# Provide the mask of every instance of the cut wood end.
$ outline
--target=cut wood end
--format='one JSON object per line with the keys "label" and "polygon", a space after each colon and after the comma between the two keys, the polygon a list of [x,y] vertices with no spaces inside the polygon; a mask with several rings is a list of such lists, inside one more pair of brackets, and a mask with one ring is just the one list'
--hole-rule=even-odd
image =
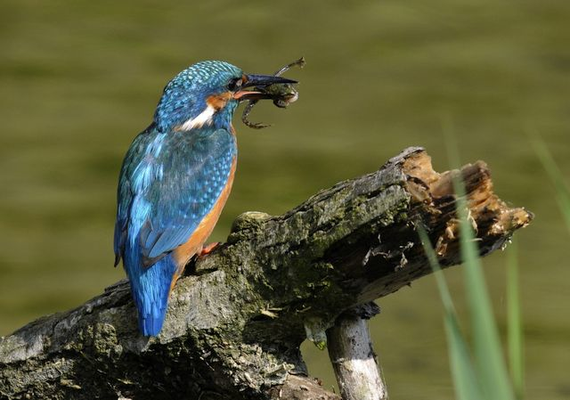
{"label": "cut wood end", "polygon": [[[433,170],[430,156],[423,150],[409,153],[403,162],[402,169],[407,176],[407,188],[412,197],[412,203],[420,203],[429,208],[432,215],[440,215],[444,213],[455,214],[455,201],[456,197],[453,185],[453,179],[460,173],[466,189],[469,218],[478,237],[494,243],[504,243],[515,231],[528,225],[533,218],[533,214],[523,208],[511,208],[493,192],[493,185],[487,163],[480,161],[465,165],[459,170],[452,170],[439,173]],[[436,251],[441,256],[445,255],[449,243],[457,240],[459,228],[459,222],[453,214],[448,218],[444,218],[446,224],[436,242]]]}

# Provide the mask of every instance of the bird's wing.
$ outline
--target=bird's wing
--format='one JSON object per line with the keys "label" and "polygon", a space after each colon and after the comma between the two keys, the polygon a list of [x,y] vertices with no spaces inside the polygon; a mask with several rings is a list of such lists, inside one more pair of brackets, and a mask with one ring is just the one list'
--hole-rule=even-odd
{"label": "bird's wing", "polygon": [[124,252],[130,211],[135,196],[135,192],[132,186],[133,176],[133,172],[136,166],[142,162],[145,156],[145,150],[153,140],[153,131],[154,127],[152,125],[136,137],[129,148],[122,165],[117,192],[117,211],[114,234],[115,267],[119,264]]}
{"label": "bird's wing", "polygon": [[[138,240],[145,265],[150,266],[164,255],[187,242],[204,217],[211,211],[228,181],[236,152],[235,138],[230,132],[220,129],[203,128],[189,132],[174,132],[162,137],[158,136],[144,147],[143,156],[133,157],[134,164],[126,169],[123,193],[129,198],[122,201],[129,203],[124,234],[115,235],[115,241],[124,246],[126,241],[134,239]],[[121,187],[119,193],[119,211],[122,203]],[[117,225],[121,220],[118,211]]]}

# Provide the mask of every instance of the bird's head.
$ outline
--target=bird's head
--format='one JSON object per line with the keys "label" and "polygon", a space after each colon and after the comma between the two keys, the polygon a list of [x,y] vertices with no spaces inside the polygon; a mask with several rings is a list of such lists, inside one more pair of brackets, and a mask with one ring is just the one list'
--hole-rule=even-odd
{"label": "bird's head", "polygon": [[164,132],[181,130],[185,131],[204,126],[211,125],[222,128],[228,128],[236,108],[240,101],[250,99],[258,99],[269,98],[267,94],[254,90],[246,90],[250,88],[257,88],[280,83],[296,83],[296,82],[282,77],[267,75],[252,75],[244,74],[242,70],[228,63],[221,61],[204,61],[195,64],[182,71],[169,82],[165,88],[156,110],[154,120],[159,130]]}

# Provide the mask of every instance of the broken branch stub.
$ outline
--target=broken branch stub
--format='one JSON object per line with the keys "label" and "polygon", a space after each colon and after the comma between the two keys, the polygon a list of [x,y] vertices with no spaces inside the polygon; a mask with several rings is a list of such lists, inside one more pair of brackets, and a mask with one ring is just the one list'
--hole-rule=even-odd
{"label": "broken branch stub", "polygon": [[343,400],[388,400],[387,388],[378,362],[378,356],[374,351],[368,325],[368,319],[380,312],[376,303],[371,302],[348,310],[341,314],[335,322],[334,326],[327,331],[329,356],[331,361]]}

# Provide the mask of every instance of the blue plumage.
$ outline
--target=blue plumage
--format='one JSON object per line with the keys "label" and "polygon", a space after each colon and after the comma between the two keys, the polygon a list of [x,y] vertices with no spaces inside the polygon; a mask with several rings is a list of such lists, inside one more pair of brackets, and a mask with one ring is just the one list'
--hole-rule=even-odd
{"label": "blue plumage", "polygon": [[[165,88],[154,115],[153,123],[135,138],[128,151],[121,170],[118,189],[118,204],[114,240],[116,265],[122,258],[138,312],[140,330],[144,336],[155,336],[160,332],[166,313],[169,293],[173,282],[181,272],[187,259],[194,254],[177,255],[177,251],[190,243],[194,252],[203,245],[204,236],[196,236],[196,245],[193,238],[202,222],[207,220],[210,225],[204,232],[211,232],[226,199],[221,195],[231,181],[237,153],[237,146],[231,123],[232,116],[240,100],[253,93],[241,90],[249,80],[249,85],[258,85],[290,81],[283,78],[244,75],[240,69],[227,63],[218,61],[206,61],[194,65],[178,74]],[[211,213],[218,213],[211,218]]]}
{"label": "blue plumage", "polygon": [[[156,329],[148,330],[148,320],[163,319],[172,278],[177,269],[169,253],[177,247],[187,242],[199,223],[211,210],[225,186],[231,171],[233,160],[238,153],[234,136],[226,130],[206,127],[190,132],[159,133],[156,126],[152,126],[136,138],[127,155],[122,169],[119,187],[119,209],[117,221],[116,236],[120,239],[116,243],[117,253],[123,257],[141,320],[143,335],[157,335]],[[153,327],[162,325],[154,322]]]}

